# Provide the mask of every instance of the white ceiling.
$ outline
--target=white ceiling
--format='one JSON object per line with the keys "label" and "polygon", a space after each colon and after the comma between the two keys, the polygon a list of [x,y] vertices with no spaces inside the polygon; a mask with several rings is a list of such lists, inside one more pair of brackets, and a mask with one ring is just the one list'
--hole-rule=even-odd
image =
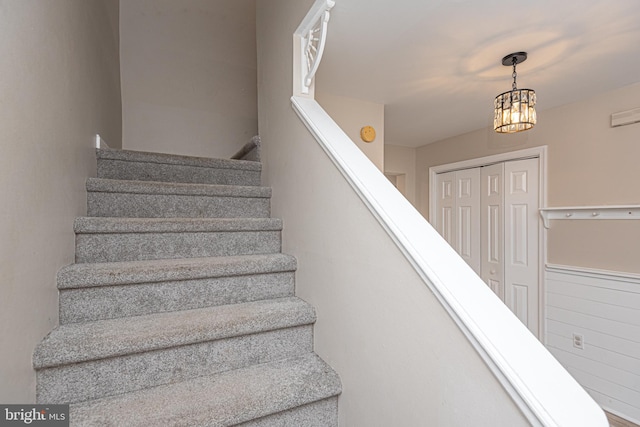
{"label": "white ceiling", "polygon": [[511,89],[511,68],[501,65],[502,57],[512,52],[525,51],[529,54],[528,60],[517,67],[519,88],[530,88],[536,91],[539,111],[566,104],[640,81],[640,0],[354,0],[337,0],[330,17],[327,45],[317,78],[318,90],[353,98],[385,104],[385,143],[415,147],[492,125],[494,97]]}

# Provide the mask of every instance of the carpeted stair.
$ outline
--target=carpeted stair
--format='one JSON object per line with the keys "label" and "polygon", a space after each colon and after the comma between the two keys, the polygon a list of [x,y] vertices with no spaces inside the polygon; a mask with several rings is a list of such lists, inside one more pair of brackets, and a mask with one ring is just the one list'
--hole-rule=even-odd
{"label": "carpeted stair", "polygon": [[97,150],[98,178],[87,179],[88,216],[75,220],[76,263],[62,268],[58,274],[60,325],[37,346],[32,360],[37,373],[37,402],[51,404],[70,403],[71,426],[203,426],[322,427],[337,426],[337,398],[342,388],[337,374],[313,352],[313,324],[316,318],[314,308],[294,296],[295,258],[280,253],[282,221],[270,218],[270,188],[260,187],[260,162],[199,158],[118,150]]}

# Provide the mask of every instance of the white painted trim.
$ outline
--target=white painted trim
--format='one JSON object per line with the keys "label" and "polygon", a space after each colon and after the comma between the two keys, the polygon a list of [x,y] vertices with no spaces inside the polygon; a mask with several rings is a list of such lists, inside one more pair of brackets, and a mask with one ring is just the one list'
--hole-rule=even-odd
{"label": "white painted trim", "polygon": [[540,214],[543,220],[544,227],[548,229],[550,226],[550,220],[636,220],[640,219],[640,205],[614,205],[610,206],[585,206],[540,208]]}
{"label": "white painted trim", "polygon": [[546,206],[546,195],[547,191],[546,184],[547,158],[547,146],[540,146],[527,149],[514,151],[462,161],[430,167],[429,170],[429,220],[432,224],[436,217],[435,206],[435,200],[432,195],[437,193],[436,182],[435,178],[437,174],[459,170],[485,166],[501,162],[525,159],[530,158],[539,158],[539,175],[540,202],[539,206]]}
{"label": "white painted trim", "polygon": [[547,146],[538,146],[521,150],[513,151],[477,158],[446,164],[431,167],[430,169],[437,173],[488,165],[513,160],[518,160],[522,159],[540,157],[544,154],[546,157]]}
{"label": "white painted trim", "polygon": [[[429,221],[432,225],[436,220],[436,201],[437,193],[436,174],[441,173],[490,165],[503,162],[533,158],[539,158],[539,195],[538,206],[544,208],[547,203],[547,178],[548,150],[547,146],[537,146],[532,148],[514,151],[457,162],[435,166],[429,168]],[[544,279],[544,267],[547,260],[547,227],[539,227],[539,250],[538,287],[539,291],[538,300],[539,305],[538,322],[539,339],[546,344],[546,285]]]}
{"label": "white painted trim", "polygon": [[608,423],[601,409],[559,363],[482,281],[424,218],[393,186],[388,180],[366,157],[315,100],[294,95],[291,99],[294,110],[337,168],[398,247],[492,372],[531,424],[535,426],[558,426],[607,427]]}
{"label": "white painted trim", "polygon": [[640,285],[640,274],[634,273],[590,268],[576,266],[572,266],[553,264],[548,263],[546,266],[546,271],[550,273],[555,273],[577,275],[602,280],[624,281]]}

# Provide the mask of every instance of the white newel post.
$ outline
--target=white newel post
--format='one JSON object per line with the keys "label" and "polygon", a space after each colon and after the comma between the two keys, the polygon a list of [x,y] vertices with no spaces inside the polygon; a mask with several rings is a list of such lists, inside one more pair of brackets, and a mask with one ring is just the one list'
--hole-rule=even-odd
{"label": "white newel post", "polygon": [[330,16],[330,11],[336,3],[332,0],[316,0],[316,1],[294,33],[293,72],[293,95],[314,98],[314,78],[322,58],[326,40],[328,23]]}

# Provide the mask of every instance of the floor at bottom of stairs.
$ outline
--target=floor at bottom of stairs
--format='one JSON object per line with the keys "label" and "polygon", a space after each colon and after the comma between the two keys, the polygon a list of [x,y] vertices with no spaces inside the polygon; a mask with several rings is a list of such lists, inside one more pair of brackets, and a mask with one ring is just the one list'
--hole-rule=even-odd
{"label": "floor at bottom of stairs", "polygon": [[617,416],[605,411],[611,427],[640,427],[640,426],[636,424]]}

